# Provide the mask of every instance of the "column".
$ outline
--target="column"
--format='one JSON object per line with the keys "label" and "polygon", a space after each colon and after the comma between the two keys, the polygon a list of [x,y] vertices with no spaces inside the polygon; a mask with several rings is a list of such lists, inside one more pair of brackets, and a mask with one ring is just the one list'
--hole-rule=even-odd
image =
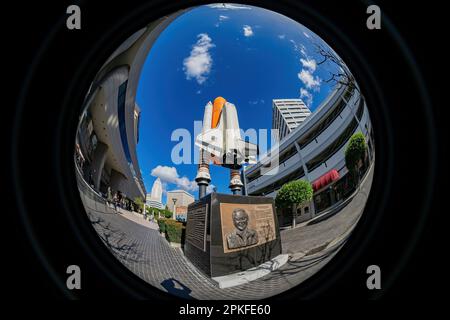
{"label": "column", "polygon": [[231,169],[230,172],[230,183],[229,187],[231,190],[233,194],[240,194],[238,193],[242,190],[243,184],[241,180],[240,170],[236,169]]}
{"label": "column", "polygon": [[200,154],[199,155],[200,159],[198,167],[197,175],[195,179],[196,182],[199,187],[199,199],[203,198],[206,194],[206,190],[211,180],[209,168],[209,158],[208,154],[204,150],[200,150]]}
{"label": "column", "polygon": [[93,155],[93,159],[91,165],[91,172],[94,185],[95,190],[99,190],[101,178],[101,174],[103,170],[106,157],[108,149],[107,145],[99,141],[98,142],[96,148]]}

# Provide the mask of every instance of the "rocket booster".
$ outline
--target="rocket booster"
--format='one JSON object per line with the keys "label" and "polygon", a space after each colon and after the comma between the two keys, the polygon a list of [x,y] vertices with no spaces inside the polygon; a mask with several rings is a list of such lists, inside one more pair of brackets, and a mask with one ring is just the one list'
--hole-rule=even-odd
{"label": "rocket booster", "polygon": [[208,102],[205,107],[202,132],[196,138],[196,145],[210,155],[214,164],[233,169],[240,169],[243,163],[256,163],[256,159],[258,152],[258,146],[242,140],[236,108],[234,104],[227,102],[223,97],[217,97],[214,101],[214,103]]}

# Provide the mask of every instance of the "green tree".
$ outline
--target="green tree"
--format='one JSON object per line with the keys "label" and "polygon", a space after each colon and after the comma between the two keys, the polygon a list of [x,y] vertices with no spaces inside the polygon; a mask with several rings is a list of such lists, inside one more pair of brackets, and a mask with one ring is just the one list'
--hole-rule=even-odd
{"label": "green tree", "polygon": [[135,205],[136,205],[138,210],[141,212],[143,212],[144,208],[144,204],[143,200],[139,197],[135,197],[134,200]]}
{"label": "green tree", "polygon": [[350,139],[345,151],[345,160],[346,166],[352,176],[358,180],[359,185],[359,170],[361,161],[363,160],[367,149],[367,145],[364,136],[362,132],[354,133]]}
{"label": "green tree", "polygon": [[295,227],[295,220],[297,212],[297,208],[304,205],[312,199],[313,193],[313,189],[310,182],[303,180],[296,180],[285,184],[282,187],[278,192],[275,199],[275,203],[278,208],[292,208],[293,216],[293,227]]}

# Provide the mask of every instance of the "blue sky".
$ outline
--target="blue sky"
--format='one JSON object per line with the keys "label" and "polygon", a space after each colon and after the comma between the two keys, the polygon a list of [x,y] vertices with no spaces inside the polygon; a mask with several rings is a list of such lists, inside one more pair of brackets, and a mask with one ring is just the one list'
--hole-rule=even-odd
{"label": "blue sky", "polygon": [[[161,177],[165,191],[183,189],[197,196],[197,188],[194,180],[197,168],[196,164],[174,164],[171,158],[172,150],[180,141],[171,141],[172,132],[178,128],[186,128],[191,134],[192,161],[194,156],[194,121],[202,121],[205,104],[220,95],[237,107],[240,128],[270,129],[272,118],[272,99],[283,98],[302,98],[313,112],[330,93],[333,85],[326,83],[334,66],[326,64],[316,65],[322,59],[316,52],[313,43],[326,44],[314,33],[299,23],[279,14],[261,8],[238,5],[228,5],[224,8],[222,4],[198,7],[178,17],[162,32],[149,53],[143,68],[135,102],[141,107],[140,139],[137,149],[139,163],[148,193],[156,177]],[[219,192],[228,193],[229,170],[211,165],[212,183]]]}

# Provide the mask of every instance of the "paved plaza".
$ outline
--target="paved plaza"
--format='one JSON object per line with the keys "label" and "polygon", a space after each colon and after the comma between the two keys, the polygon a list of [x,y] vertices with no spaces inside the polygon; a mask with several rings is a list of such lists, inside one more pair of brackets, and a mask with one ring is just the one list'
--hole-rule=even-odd
{"label": "paved plaza", "polygon": [[345,242],[363,211],[365,202],[369,193],[373,175],[372,167],[361,186],[360,190],[354,197],[340,212],[318,223],[281,231],[281,236],[283,252],[289,254],[289,261],[280,268],[263,277],[249,283],[228,288],[220,289],[211,279],[196,268],[184,256],[181,248],[174,248],[159,234],[157,223],[147,221],[137,214],[121,210],[117,213],[111,210],[107,212],[87,208],[88,215],[94,227],[105,244],[121,262],[135,274],[153,286],[177,296],[192,299],[260,299],[272,296],[298,285],[323,267],[334,255]]}

